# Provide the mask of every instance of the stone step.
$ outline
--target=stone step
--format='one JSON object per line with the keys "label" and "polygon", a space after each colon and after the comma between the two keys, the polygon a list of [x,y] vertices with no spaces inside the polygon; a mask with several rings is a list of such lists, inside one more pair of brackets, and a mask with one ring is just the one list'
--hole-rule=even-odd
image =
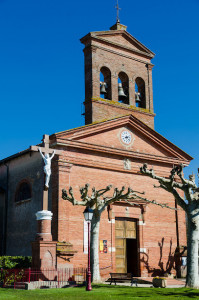
{"label": "stone step", "polygon": [[[165,278],[167,281],[167,286],[172,285],[180,285],[185,286],[185,279],[178,279],[170,278],[162,277]],[[141,283],[142,280],[144,284],[144,282],[152,283],[153,279],[153,277],[136,277]]]}

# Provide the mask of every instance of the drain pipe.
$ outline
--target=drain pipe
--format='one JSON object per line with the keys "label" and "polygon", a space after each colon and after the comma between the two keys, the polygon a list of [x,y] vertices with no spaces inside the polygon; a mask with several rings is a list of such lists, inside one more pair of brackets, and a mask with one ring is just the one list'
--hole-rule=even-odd
{"label": "drain pipe", "polygon": [[177,208],[178,210],[177,202],[175,199],[175,206],[176,210],[175,211],[176,225],[176,231],[177,245],[178,250],[180,245],[179,242],[179,228],[178,219],[178,215]]}

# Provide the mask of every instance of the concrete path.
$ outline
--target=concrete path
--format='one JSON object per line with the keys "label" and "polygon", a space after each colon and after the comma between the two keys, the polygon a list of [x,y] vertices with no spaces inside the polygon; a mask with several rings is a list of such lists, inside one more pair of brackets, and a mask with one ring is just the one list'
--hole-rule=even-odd
{"label": "concrete path", "polygon": [[[178,279],[166,278],[167,280],[167,288],[180,288],[185,287],[185,279]],[[143,283],[138,283],[138,287],[153,287],[152,280],[154,279],[151,277],[140,277],[136,279],[140,280],[138,281],[143,281]],[[129,282],[127,283],[117,283],[117,285],[127,286],[131,286],[131,283]],[[110,282],[105,282],[105,284],[110,284]],[[135,284],[133,284],[133,287],[135,287]],[[113,282],[112,285],[114,285]]]}

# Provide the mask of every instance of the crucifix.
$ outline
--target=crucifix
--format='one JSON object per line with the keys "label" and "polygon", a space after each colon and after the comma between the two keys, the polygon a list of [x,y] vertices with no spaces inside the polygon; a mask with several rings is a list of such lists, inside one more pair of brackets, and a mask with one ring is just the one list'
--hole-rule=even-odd
{"label": "crucifix", "polygon": [[[49,148],[49,135],[43,135],[43,139],[42,140],[43,142],[41,147],[35,146],[30,146],[30,150],[33,151],[39,151],[44,161],[44,167],[45,179],[45,183],[43,191],[43,210],[48,210],[48,196],[49,182],[51,174],[51,161],[55,154],[58,155],[59,155],[63,152],[60,150],[56,150]],[[44,152],[44,156],[43,154]],[[50,155],[51,153],[51,157]]]}
{"label": "crucifix", "polygon": [[119,10],[121,10],[121,8],[119,8],[118,0],[117,1],[117,6],[114,7],[117,9],[117,23],[120,23],[119,16]]}

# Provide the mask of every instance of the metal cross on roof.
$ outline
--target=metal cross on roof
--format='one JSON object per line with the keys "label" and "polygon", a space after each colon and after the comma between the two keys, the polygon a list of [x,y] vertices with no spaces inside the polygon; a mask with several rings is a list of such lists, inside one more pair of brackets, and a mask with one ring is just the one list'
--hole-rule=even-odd
{"label": "metal cross on roof", "polygon": [[119,6],[118,0],[117,1],[117,6],[114,7],[117,9],[117,23],[120,23],[119,16],[119,10],[121,10],[121,8]]}

